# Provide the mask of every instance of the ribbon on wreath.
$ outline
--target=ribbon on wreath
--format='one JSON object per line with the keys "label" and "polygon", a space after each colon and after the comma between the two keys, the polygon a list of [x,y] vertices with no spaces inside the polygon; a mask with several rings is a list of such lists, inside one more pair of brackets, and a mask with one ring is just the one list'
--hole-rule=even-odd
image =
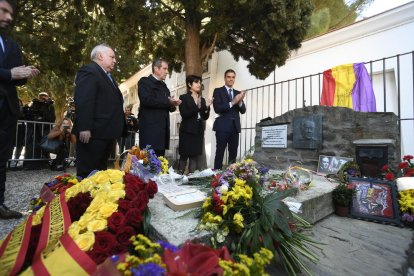
{"label": "ribbon on wreath", "polygon": [[5,239],[1,244],[0,249],[0,275],[16,275],[21,269],[24,263],[29,243],[32,224],[32,216],[30,216],[11,232]]}

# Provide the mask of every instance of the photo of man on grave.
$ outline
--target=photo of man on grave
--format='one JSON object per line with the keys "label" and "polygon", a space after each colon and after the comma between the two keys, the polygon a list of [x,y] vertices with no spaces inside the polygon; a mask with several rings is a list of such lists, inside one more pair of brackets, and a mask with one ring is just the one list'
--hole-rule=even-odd
{"label": "photo of man on grave", "polygon": [[293,120],[293,148],[310,149],[315,149],[319,148],[322,142],[322,115],[313,115],[311,116],[307,116],[295,117]]}

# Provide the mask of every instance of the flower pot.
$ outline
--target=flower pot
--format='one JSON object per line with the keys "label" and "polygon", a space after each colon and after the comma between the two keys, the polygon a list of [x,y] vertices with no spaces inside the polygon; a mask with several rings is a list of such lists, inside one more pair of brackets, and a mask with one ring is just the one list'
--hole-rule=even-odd
{"label": "flower pot", "polygon": [[342,217],[347,217],[349,212],[349,207],[347,206],[340,206],[336,205],[335,208],[335,214]]}

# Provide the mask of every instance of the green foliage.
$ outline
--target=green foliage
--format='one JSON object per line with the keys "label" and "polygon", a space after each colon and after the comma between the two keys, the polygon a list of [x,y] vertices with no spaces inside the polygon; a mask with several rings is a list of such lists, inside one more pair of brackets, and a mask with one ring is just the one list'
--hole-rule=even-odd
{"label": "green foliage", "polygon": [[349,206],[350,203],[354,194],[355,194],[355,190],[351,188],[349,188],[347,184],[340,183],[333,191],[332,194],[334,204],[340,206]]}

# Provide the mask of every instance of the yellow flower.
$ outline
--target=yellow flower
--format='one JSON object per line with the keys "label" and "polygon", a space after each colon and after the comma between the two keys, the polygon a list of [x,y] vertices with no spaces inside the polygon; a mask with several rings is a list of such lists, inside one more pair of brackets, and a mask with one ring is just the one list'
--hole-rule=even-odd
{"label": "yellow flower", "polygon": [[77,221],[74,222],[69,226],[68,233],[72,239],[73,239],[80,234],[81,229]]}
{"label": "yellow flower", "polygon": [[244,225],[243,223],[244,219],[242,215],[240,213],[236,213],[233,217],[233,224],[237,225],[236,226],[236,231],[240,232],[243,227],[244,229]]}
{"label": "yellow flower", "polygon": [[87,226],[88,231],[95,232],[102,231],[106,229],[107,227],[107,220],[105,219],[97,219],[89,222]]}
{"label": "yellow flower", "polygon": [[203,204],[202,208],[205,209],[206,209],[211,206],[211,198],[209,197],[207,197]]}
{"label": "yellow flower", "polygon": [[116,212],[118,208],[118,204],[112,203],[106,203],[100,208],[99,213],[103,218],[107,218],[111,216],[114,212]]}
{"label": "yellow flower", "polygon": [[89,212],[85,212],[79,220],[78,223],[81,230],[86,229],[86,228],[90,221],[94,220],[95,219],[95,215]]}
{"label": "yellow flower", "polygon": [[34,213],[32,220],[32,224],[33,226],[40,225],[42,223],[42,219],[44,215],[44,210],[45,212],[46,205],[42,206],[36,213],[35,215]]}
{"label": "yellow flower", "polygon": [[76,196],[79,192],[79,185],[75,185],[71,187],[67,189],[66,188],[65,194],[65,198],[66,202],[71,198]]}
{"label": "yellow flower", "polygon": [[102,196],[96,196],[92,201],[87,209],[87,211],[91,213],[95,213],[99,212],[100,208],[106,203],[106,197]]}
{"label": "yellow flower", "polygon": [[112,169],[108,169],[110,170],[107,170],[107,174],[111,183],[122,182],[123,182],[123,180],[124,172],[119,170]]}
{"label": "yellow flower", "polygon": [[82,251],[86,252],[86,251],[90,250],[93,245],[95,241],[95,234],[92,232],[88,232],[90,231],[86,232],[77,236],[75,236],[74,241]]}
{"label": "yellow flower", "polygon": [[112,190],[108,192],[107,196],[108,202],[117,203],[119,199],[124,198],[125,198],[126,192],[125,194],[125,190]]}
{"label": "yellow flower", "polygon": [[125,184],[124,184],[121,182],[115,182],[117,183],[113,183],[111,186],[111,189],[114,190],[124,190],[125,188]]}

